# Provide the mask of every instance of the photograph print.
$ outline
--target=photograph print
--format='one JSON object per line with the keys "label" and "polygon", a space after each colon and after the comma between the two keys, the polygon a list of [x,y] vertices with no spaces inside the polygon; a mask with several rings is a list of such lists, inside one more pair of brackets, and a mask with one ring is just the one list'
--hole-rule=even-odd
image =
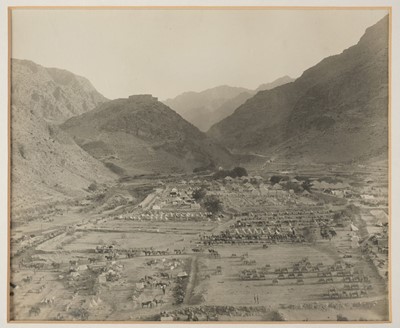
{"label": "photograph print", "polygon": [[34,8],[14,7],[9,9],[10,19],[10,189],[8,307],[10,322],[262,322],[389,322],[391,318],[390,285],[389,119],[390,73],[390,8],[157,7],[92,7]]}

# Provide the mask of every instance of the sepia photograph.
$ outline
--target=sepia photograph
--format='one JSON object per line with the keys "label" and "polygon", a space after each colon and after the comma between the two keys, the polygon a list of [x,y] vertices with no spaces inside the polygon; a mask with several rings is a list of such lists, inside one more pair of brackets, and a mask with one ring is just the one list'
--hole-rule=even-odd
{"label": "sepia photograph", "polygon": [[392,224],[391,209],[391,87],[392,7],[180,7],[43,7],[8,7],[9,30],[8,88],[9,183],[7,320],[12,323],[194,323],[388,323],[392,322],[391,253]]}

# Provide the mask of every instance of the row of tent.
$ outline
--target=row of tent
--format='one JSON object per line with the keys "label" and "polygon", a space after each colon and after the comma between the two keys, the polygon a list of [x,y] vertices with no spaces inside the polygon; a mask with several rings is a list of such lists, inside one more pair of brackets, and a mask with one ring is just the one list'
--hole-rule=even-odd
{"label": "row of tent", "polygon": [[[273,234],[280,235],[282,231],[280,230],[282,229],[275,229],[271,230],[268,226],[266,229],[266,231],[262,228],[258,228],[254,227],[256,228],[236,228],[234,229],[234,233],[237,235],[243,235],[241,234],[248,235],[263,235],[267,234],[271,235]],[[286,230],[289,232],[295,232],[295,229],[293,228],[291,228]]]}

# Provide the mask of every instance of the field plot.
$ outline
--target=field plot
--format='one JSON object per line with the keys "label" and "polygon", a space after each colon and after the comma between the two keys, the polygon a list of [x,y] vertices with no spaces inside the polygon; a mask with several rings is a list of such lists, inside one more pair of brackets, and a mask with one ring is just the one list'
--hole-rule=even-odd
{"label": "field plot", "polygon": [[[330,245],[299,246],[295,249],[290,245],[275,245],[265,249],[258,247],[231,247],[218,249],[223,260],[206,259],[201,261],[202,270],[200,275],[205,276],[211,273],[208,283],[212,288],[205,288],[206,291],[204,295],[207,304],[226,304],[239,306],[254,303],[270,307],[278,304],[295,306],[314,301],[331,301],[330,297],[326,295],[330,289],[334,288],[338,290],[343,289],[345,285],[352,285],[344,282],[345,277],[337,271],[326,271],[329,267],[340,261],[341,257],[336,253],[332,251]],[[343,263],[354,264],[353,271],[363,272],[368,278],[369,284],[374,284],[374,291],[369,292],[368,299],[374,300],[385,293],[384,285],[372,270],[357,259],[353,258]],[[295,265],[301,258],[301,254],[307,254],[307,259],[313,267],[319,265],[317,270],[302,268],[296,269]],[[242,275],[245,271],[255,273],[246,277]],[[258,302],[254,301],[254,295],[258,296]],[[216,274],[218,265],[220,269],[220,274]],[[353,286],[358,290],[361,286]],[[250,266],[244,263],[254,263]],[[244,258],[242,254],[247,254]]]}

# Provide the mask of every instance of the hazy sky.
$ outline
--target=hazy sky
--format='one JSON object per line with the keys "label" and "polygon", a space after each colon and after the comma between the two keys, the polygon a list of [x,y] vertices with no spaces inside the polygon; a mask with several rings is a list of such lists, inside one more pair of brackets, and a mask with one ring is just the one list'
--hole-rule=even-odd
{"label": "hazy sky", "polygon": [[151,93],[161,99],[175,96],[185,91],[199,91],[219,85],[241,86],[254,89],[259,85],[285,75],[297,78],[306,69],[314,65],[327,56],[340,53],[346,48],[358,42],[366,28],[374,24],[388,12],[379,10],[146,10],[37,10],[22,9],[12,11],[12,57],[31,60],[44,66],[63,68],[88,78],[101,93],[110,99],[143,93]]}

